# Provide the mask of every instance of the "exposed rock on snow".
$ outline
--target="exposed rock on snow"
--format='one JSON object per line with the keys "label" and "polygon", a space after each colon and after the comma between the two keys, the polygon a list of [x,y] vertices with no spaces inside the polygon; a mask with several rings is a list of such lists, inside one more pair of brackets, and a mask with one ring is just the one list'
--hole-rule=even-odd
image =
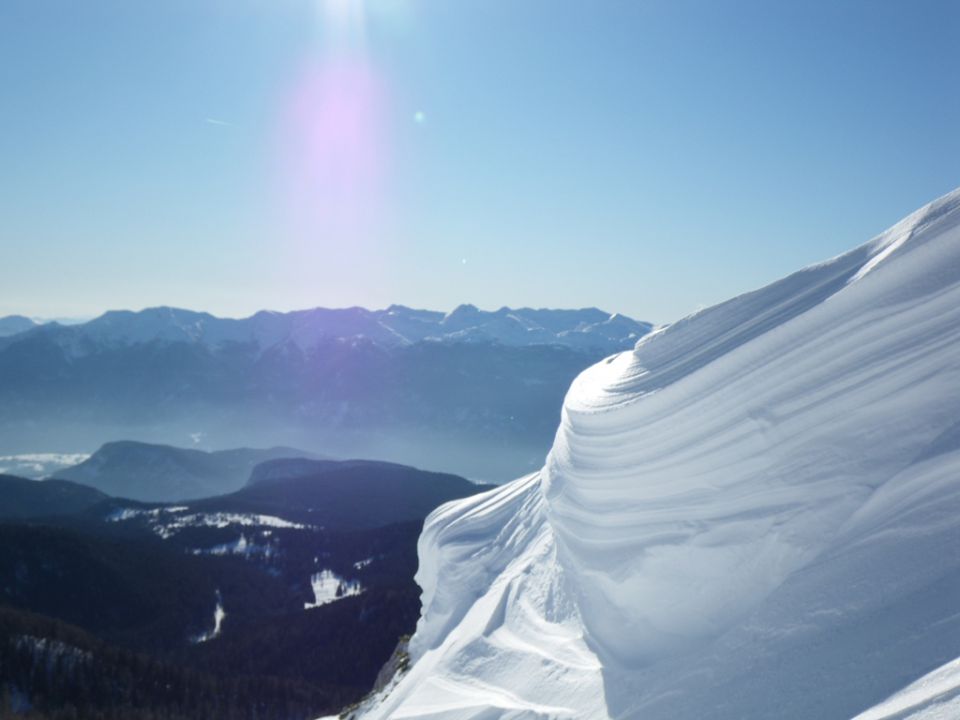
{"label": "exposed rock on snow", "polygon": [[[356,712],[362,718],[522,718],[767,719],[851,718],[960,654],[960,231],[960,190],[912,214],[867,245],[677,322],[581,374],[568,393],[555,444],[542,471],[485,494],[445,505],[428,518],[420,543],[423,616],[409,646],[413,667],[392,687]],[[860,719],[898,717],[899,707],[892,698]]]}

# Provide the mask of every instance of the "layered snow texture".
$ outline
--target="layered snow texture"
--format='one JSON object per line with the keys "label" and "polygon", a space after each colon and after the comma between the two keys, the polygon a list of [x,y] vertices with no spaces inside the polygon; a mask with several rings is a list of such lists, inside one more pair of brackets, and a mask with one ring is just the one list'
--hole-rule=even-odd
{"label": "layered snow texture", "polygon": [[955,720],[960,717],[960,659],[953,661],[930,673],[882,703],[857,716],[854,720]]}
{"label": "layered snow texture", "polygon": [[960,190],[914,213],[865,246],[678,322],[584,372],[568,392],[560,428],[543,470],[491,492],[443,506],[429,518],[419,544],[424,612],[410,646],[413,666],[393,688],[359,710],[362,717],[494,720],[502,718],[803,719],[906,717],[891,696],[960,655]]}

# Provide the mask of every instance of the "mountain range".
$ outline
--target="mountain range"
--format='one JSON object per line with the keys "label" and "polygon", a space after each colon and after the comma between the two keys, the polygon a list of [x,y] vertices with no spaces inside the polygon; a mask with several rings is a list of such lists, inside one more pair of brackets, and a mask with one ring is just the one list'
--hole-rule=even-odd
{"label": "mountain range", "polygon": [[651,329],[650,324],[596,310],[500,310],[488,313],[466,304],[447,314],[395,306],[375,312],[359,308],[282,313],[262,312],[241,321],[172,308],[110,312],[86,323],[68,326],[49,323],[0,339],[0,453],[84,453],[120,438],[208,450],[244,446],[291,446],[334,457],[370,457],[453,471],[483,480],[502,480],[539,465],[551,441],[567,386],[582,369],[615,351],[630,348]]}
{"label": "mountain range", "polygon": [[494,342],[510,346],[555,345],[594,351],[612,352],[650,332],[652,325],[594,308],[566,310],[503,307],[495,311],[483,311],[470,304],[462,304],[450,312],[413,309],[396,304],[381,310],[369,310],[359,307],[339,309],[318,308],[288,312],[261,311],[249,317],[238,319],[217,317],[207,313],[168,307],[151,308],[136,312],[123,310],[109,311],[91,321],[66,326],[55,322],[39,324],[24,316],[0,317],[0,335],[8,337],[31,331],[42,333],[77,357],[93,352],[104,346],[114,347],[155,342],[184,342],[214,348],[232,344],[254,346],[264,352],[275,346],[288,344],[306,352],[325,341],[335,339],[348,341],[365,339],[384,346],[410,345],[419,342]]}

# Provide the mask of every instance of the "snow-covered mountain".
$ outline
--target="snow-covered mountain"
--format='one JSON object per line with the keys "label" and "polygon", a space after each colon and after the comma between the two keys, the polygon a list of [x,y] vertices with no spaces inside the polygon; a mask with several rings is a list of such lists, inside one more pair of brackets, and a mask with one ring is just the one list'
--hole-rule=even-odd
{"label": "snow-covered mountain", "polygon": [[960,189],[917,211],[874,240],[830,261],[806,268],[774,284],[688,317],[583,372],[570,388],[552,450],[542,470],[486,494],[442,506],[428,519],[419,546],[423,614],[409,646],[410,665],[352,717],[481,720],[532,718],[683,720],[825,720],[851,718],[956,718],[956,660],[960,653]]}
{"label": "snow-covered mountain", "polygon": [[[128,346],[154,342],[186,342],[214,349],[230,344],[251,345],[264,352],[279,345],[291,345],[302,351],[308,351],[328,340],[367,340],[383,346],[394,347],[426,341],[441,342],[492,342],[510,346],[555,345],[614,352],[637,340],[652,329],[651,324],[591,308],[575,310],[515,309],[504,307],[496,311],[482,311],[472,305],[461,305],[449,313],[414,309],[395,304],[383,310],[369,310],[358,307],[339,309],[318,308],[284,313],[263,311],[244,319],[219,318],[207,313],[168,307],[152,308],[140,311],[110,311],[86,323],[45,328],[45,333],[80,357],[104,347]],[[12,316],[0,319],[0,336],[31,330],[37,326],[29,319]]]}
{"label": "snow-covered mountain", "polygon": [[332,456],[377,458],[468,475],[474,479],[504,481],[540,466],[550,445],[566,390],[577,373],[612,352],[632,347],[651,325],[597,310],[501,310],[489,313],[464,305],[447,314],[393,306],[376,312],[359,308],[281,313],[262,312],[243,320],[220,319],[208,314],[165,308],[134,312],[111,312],[87,323],[68,327],[52,323],[0,340],[0,456],[61,452],[91,452],[100,445],[121,438],[168,445],[213,448],[276,445],[301,447]]}

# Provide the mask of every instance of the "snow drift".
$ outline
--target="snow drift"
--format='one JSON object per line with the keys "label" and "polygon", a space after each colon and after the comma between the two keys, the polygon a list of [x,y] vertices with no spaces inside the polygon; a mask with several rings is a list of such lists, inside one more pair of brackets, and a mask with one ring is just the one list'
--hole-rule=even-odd
{"label": "snow drift", "polygon": [[[852,718],[960,656],[960,190],[911,215],[865,246],[678,322],[582,373],[568,393],[556,440],[543,470],[497,490],[443,506],[429,518],[420,542],[423,614],[410,646],[412,668],[358,711],[363,718],[670,718]],[[863,717],[888,717],[891,700]]]}

